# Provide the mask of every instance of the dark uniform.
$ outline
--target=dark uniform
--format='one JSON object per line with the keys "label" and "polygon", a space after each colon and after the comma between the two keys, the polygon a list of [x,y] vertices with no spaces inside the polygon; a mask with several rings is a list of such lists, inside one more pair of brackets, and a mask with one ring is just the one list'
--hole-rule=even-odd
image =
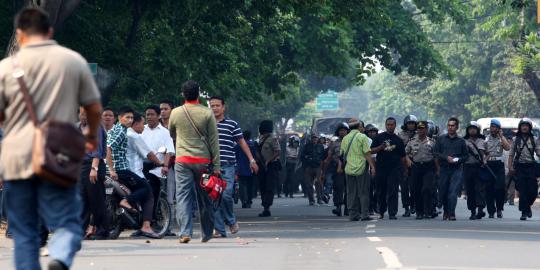
{"label": "dark uniform", "polygon": [[[532,134],[521,134],[519,131],[513,142],[509,158],[513,160],[513,167],[515,168],[516,176],[516,188],[519,192],[519,209],[522,213],[521,220],[526,220],[528,216],[529,218],[532,217],[532,212],[531,207],[537,196],[538,188],[537,179],[536,181],[537,173],[536,171],[537,165],[535,161],[534,154],[540,155],[540,141],[532,136]],[[519,127],[520,129],[523,124],[528,124],[532,128],[532,123],[521,121]]]}
{"label": "dark uniform", "polygon": [[501,137],[489,135],[486,140],[487,152],[489,156],[487,164],[494,174],[496,178],[486,183],[486,202],[488,213],[492,216],[496,211],[499,215],[502,210],[503,212],[506,194],[505,171],[505,167],[503,157],[503,148],[501,140]]}
{"label": "dark uniform", "polygon": [[[486,146],[486,141],[478,137],[474,138],[470,137],[466,139],[466,143],[469,154],[468,158],[465,163],[463,172],[464,176],[465,188],[467,196],[467,206],[471,213],[470,220],[480,219],[485,215],[483,211],[486,200],[486,179],[485,175],[486,171],[482,167],[485,156]],[[478,207],[478,214],[477,210]]]}
{"label": "dark uniform", "polygon": [[[415,208],[415,200],[414,189],[412,188],[413,182],[412,184],[411,176],[410,172],[408,176],[402,176],[400,180],[400,187],[401,199],[403,207],[406,211],[405,216],[409,216],[409,208],[414,214]],[[413,139],[415,135],[415,131],[401,131],[398,135],[403,141],[404,145],[406,145]]]}
{"label": "dark uniform", "polygon": [[427,137],[421,140],[418,135],[409,141],[406,147],[406,152],[414,164],[412,164],[410,177],[412,185],[416,210],[417,219],[431,216],[434,210],[433,206],[432,198],[436,168],[435,163],[435,157],[433,151],[435,143],[434,139]]}

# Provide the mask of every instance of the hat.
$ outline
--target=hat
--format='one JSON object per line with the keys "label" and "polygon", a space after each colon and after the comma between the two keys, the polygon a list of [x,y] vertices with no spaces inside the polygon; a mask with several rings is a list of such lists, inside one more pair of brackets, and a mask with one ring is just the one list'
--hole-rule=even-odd
{"label": "hat", "polygon": [[416,127],[421,128],[427,128],[428,124],[426,121],[419,121],[418,124],[418,126]]}
{"label": "hat", "polygon": [[490,125],[494,125],[500,128],[501,128],[501,124],[499,120],[495,119],[491,119]]}
{"label": "hat", "polygon": [[360,123],[360,121],[359,120],[355,118],[351,118],[350,120],[349,118],[348,125],[349,127],[359,125]]}
{"label": "hat", "polygon": [[318,138],[320,137],[315,134],[312,134],[311,138]]}

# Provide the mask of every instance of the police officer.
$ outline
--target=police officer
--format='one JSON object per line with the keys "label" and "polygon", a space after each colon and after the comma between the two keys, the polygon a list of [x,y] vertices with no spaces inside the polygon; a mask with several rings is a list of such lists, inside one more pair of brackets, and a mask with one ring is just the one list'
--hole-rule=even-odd
{"label": "police officer", "polygon": [[486,141],[487,151],[487,166],[491,169],[495,176],[491,176],[492,179],[486,183],[486,201],[488,213],[492,217],[496,210],[497,218],[502,218],[502,213],[504,205],[506,193],[505,188],[506,187],[505,180],[505,167],[503,157],[503,150],[508,152],[511,148],[511,144],[503,135],[500,121],[496,119],[492,119],[490,125],[490,133],[487,137]]}
{"label": "police officer", "polygon": [[328,148],[328,153],[326,158],[323,164],[323,170],[322,175],[326,175],[328,173],[332,173],[333,183],[333,202],[335,207],[332,211],[333,214],[337,216],[342,216],[342,207],[344,204],[346,209],[346,204],[345,189],[346,187],[344,169],[343,164],[340,158],[340,152],[341,142],[346,135],[348,134],[349,130],[347,123],[340,123],[337,128],[334,135],[338,137],[335,141],[331,142]]}
{"label": "police officer", "polygon": [[[400,185],[402,205],[405,210],[403,217],[409,217],[410,215],[415,213],[414,200],[414,192],[412,188],[412,183],[410,180],[410,174],[401,178]],[[409,115],[404,118],[403,125],[401,128],[402,130],[398,135],[403,141],[404,145],[407,145],[410,140],[412,140],[416,133],[417,125],[418,118],[413,115]]]}
{"label": "police officer", "polygon": [[536,166],[534,154],[540,155],[540,141],[533,136],[532,131],[532,120],[525,118],[520,121],[518,127],[518,131],[511,147],[508,163],[510,174],[515,174],[516,178],[516,188],[519,192],[519,209],[522,213],[520,220],[525,220],[532,217],[531,207],[535,200],[537,195],[538,186],[536,178]]}
{"label": "police officer", "polygon": [[[378,213],[377,199],[376,178],[372,176],[369,177],[371,177],[370,190],[370,215],[373,215],[374,213]],[[365,133],[372,142],[378,134],[378,128],[373,124],[367,124],[366,127]],[[376,158],[377,154],[372,154],[372,158],[376,163]]]}
{"label": "police officer", "polygon": [[410,179],[411,179],[416,209],[416,219],[430,218],[434,218],[433,213],[434,212],[432,198],[435,176],[439,171],[439,165],[435,158],[433,151],[435,141],[427,136],[428,130],[427,132],[428,123],[425,121],[419,121],[417,127],[417,135],[412,138],[408,143],[405,149],[409,160],[409,165],[411,169]]}
{"label": "police officer", "polygon": [[473,121],[466,127],[466,134],[464,138],[466,141],[467,148],[469,155],[465,162],[463,172],[464,176],[465,188],[467,196],[467,206],[471,213],[470,220],[481,219],[486,215],[483,210],[485,206],[485,191],[486,181],[483,167],[485,164],[486,150],[487,148],[485,138],[480,132],[480,128],[478,124]]}

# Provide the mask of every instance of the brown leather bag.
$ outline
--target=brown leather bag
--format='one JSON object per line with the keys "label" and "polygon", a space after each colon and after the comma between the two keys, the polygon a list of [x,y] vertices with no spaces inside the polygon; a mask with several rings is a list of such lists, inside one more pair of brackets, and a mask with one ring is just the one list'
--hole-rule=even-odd
{"label": "brown leather bag", "polygon": [[18,66],[16,58],[12,57],[14,70],[13,75],[17,80],[21,89],[27,111],[35,127],[35,132],[33,138],[32,163],[34,174],[42,179],[64,188],[69,188],[74,186],[78,181],[82,167],[82,163],[85,153],[85,139],[80,130],[70,123],[56,121],[51,119],[48,119],[40,123],[37,117],[34,105],[27,86],[24,80],[24,71]]}

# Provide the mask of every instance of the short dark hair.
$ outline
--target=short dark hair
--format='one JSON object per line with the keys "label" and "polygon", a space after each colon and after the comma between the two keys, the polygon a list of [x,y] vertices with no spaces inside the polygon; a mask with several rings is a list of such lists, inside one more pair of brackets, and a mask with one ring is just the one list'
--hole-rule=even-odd
{"label": "short dark hair", "polygon": [[199,97],[200,88],[199,84],[195,81],[191,80],[189,80],[182,84],[182,92],[184,96],[184,98],[188,101],[193,101],[198,99]]}
{"label": "short dark hair", "polygon": [[145,113],[148,110],[154,110],[158,116],[160,115],[161,111],[160,107],[156,105],[150,105],[145,108]]}
{"label": "short dark hair", "polygon": [[31,7],[22,9],[16,16],[14,20],[14,28],[22,31],[27,34],[32,35],[47,35],[49,32],[49,30],[52,26],[49,16],[47,12],[40,8],[35,7]]}
{"label": "short dark hair", "polygon": [[219,96],[213,96],[208,100],[212,101],[210,100],[217,100],[221,101],[222,105],[225,105],[225,101],[223,97]]}
{"label": "short dark hair", "polygon": [[386,124],[388,121],[392,121],[397,124],[397,120],[393,117],[388,117],[385,121]]}
{"label": "short dark hair", "polygon": [[243,136],[244,140],[250,140],[252,135],[251,136],[251,132],[249,130],[245,130],[244,132],[243,130]]}
{"label": "short dark hair", "polygon": [[109,107],[105,107],[104,109],[103,107],[103,112],[108,111],[110,111],[114,113],[112,114],[116,114],[113,108]]}
{"label": "short dark hair", "polygon": [[262,120],[259,126],[259,133],[261,134],[265,134],[272,133],[273,131],[273,121],[269,120]]}
{"label": "short dark hair", "polygon": [[118,115],[121,116],[126,115],[124,114],[130,113],[135,114],[135,112],[131,107],[127,106],[124,106],[120,108],[118,112]]}
{"label": "short dark hair", "polygon": [[138,123],[144,120],[143,115],[139,113],[134,113],[133,122],[134,123]]}
{"label": "short dark hair", "polygon": [[159,104],[168,104],[171,108],[172,110],[174,107],[174,102],[172,100],[164,99],[165,100],[161,100]]}
{"label": "short dark hair", "polygon": [[450,117],[447,122],[448,123],[452,121],[456,122],[456,126],[459,127],[459,119],[456,117]]}

